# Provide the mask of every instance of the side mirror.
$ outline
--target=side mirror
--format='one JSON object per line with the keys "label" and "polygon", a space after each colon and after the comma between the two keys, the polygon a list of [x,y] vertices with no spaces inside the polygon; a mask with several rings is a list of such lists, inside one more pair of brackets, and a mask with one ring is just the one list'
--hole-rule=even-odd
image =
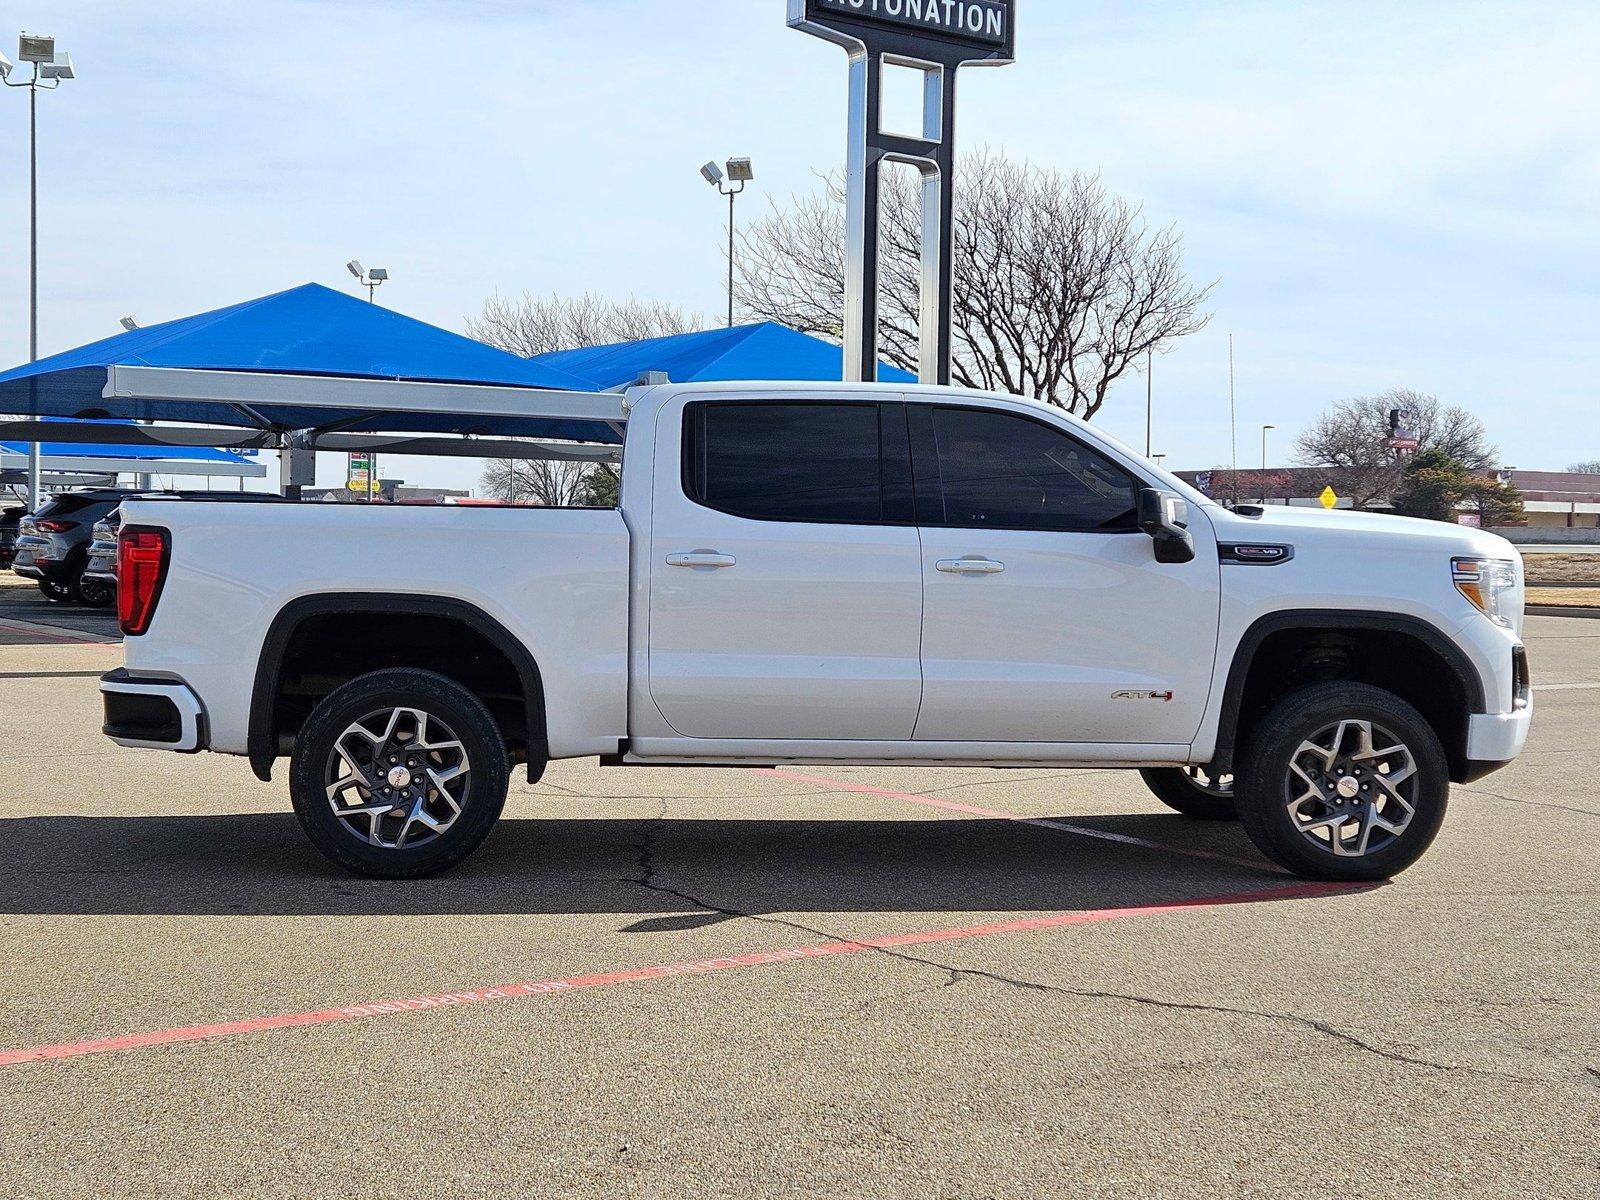
{"label": "side mirror", "polygon": [[1138,499],[1138,522],[1141,529],[1153,539],[1156,561],[1164,563],[1185,563],[1195,559],[1194,540],[1188,529],[1188,505],[1182,498],[1172,493],[1153,488],[1140,489]]}

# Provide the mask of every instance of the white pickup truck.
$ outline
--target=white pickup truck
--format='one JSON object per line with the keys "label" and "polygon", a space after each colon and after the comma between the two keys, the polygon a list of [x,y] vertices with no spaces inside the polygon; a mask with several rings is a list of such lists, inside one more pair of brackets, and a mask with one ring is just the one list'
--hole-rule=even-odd
{"label": "white pickup truck", "polygon": [[640,385],[619,399],[628,416],[617,510],[126,502],[118,552],[126,664],[102,680],[107,735],[122,745],[246,755],[262,780],[288,755],[293,808],[319,850],[351,871],[394,878],[448,869],[480,845],[503,809],[512,762],[537,779],[549,760],[599,755],[606,764],[751,766],[796,763],[1138,768],[1159,800],[1192,817],[1237,819],[1265,855],[1301,876],[1347,881],[1390,876],[1415,862],[1441,828],[1450,782],[1471,781],[1513,759],[1525,742],[1533,707],[1522,640],[1523,574],[1519,553],[1504,539],[1470,528],[1391,517],[1277,507],[1224,509],[1093,428],[1043,404],[962,390],[882,385]]}

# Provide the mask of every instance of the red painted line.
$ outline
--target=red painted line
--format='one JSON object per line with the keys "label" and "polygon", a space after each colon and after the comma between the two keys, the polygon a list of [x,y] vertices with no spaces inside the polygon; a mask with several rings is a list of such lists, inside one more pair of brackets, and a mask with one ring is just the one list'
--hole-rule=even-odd
{"label": "red painted line", "polygon": [[782,778],[843,791],[880,796],[971,815],[1042,827],[1094,839],[1161,851],[1193,858],[1222,862],[1277,874],[1277,869],[1264,861],[1239,857],[1160,842],[1154,840],[1097,829],[1046,818],[1031,817],[947,800],[928,795],[892,790],[773,768],[772,773]]}
{"label": "red painted line", "polygon": [[0,1050],[0,1066],[109,1053],[290,1028],[326,1024],[537,996],[551,996],[589,989],[674,977],[690,976],[900,948],[1097,923],[1124,918],[1147,917],[1222,906],[1300,899],[1361,890],[1371,885],[1296,883],[1268,889],[1140,906],[1081,911],[902,934],[856,941],[843,941],[700,960],[496,986],[327,1009],[133,1033],[114,1037]]}

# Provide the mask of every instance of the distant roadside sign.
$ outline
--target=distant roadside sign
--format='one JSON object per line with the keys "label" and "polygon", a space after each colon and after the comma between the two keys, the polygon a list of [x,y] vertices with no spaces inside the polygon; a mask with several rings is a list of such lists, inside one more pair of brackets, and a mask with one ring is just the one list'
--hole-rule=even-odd
{"label": "distant roadside sign", "polygon": [[1330,485],[1325,487],[1319,496],[1319,501],[1324,508],[1330,510],[1335,507],[1339,498],[1333,489]]}
{"label": "distant roadside sign", "polygon": [[1399,451],[1414,451],[1419,448],[1420,442],[1417,413],[1413,409],[1397,408],[1389,410],[1389,437],[1387,441],[1389,448]]}

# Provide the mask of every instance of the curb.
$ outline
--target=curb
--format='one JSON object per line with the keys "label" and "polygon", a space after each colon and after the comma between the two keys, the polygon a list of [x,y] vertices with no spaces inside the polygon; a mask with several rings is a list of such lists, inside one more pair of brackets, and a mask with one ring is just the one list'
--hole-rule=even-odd
{"label": "curb", "polygon": [[1527,606],[1526,611],[1527,615],[1600,619],[1600,608],[1590,608],[1555,606],[1542,606]]}

